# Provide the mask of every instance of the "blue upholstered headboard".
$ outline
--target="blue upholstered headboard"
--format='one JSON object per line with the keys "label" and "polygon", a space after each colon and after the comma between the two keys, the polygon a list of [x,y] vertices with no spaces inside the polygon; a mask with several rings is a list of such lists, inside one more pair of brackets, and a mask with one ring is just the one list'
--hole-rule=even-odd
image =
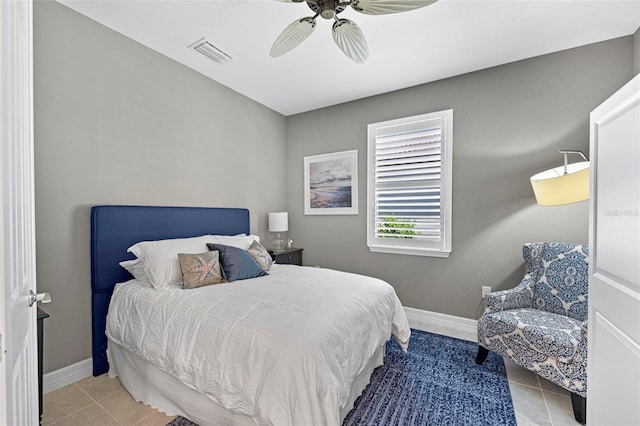
{"label": "blue upholstered headboard", "polygon": [[115,284],[133,279],[128,272],[119,266],[119,262],[135,258],[132,254],[127,252],[127,248],[140,241],[190,237],[209,234],[220,235],[232,235],[250,232],[249,213],[248,209],[224,208],[177,207],[132,206],[103,205],[91,208],[91,274],[92,296],[92,331],[93,375],[97,376],[108,371],[108,363],[106,354],[107,340],[105,333],[106,317],[111,297]]}

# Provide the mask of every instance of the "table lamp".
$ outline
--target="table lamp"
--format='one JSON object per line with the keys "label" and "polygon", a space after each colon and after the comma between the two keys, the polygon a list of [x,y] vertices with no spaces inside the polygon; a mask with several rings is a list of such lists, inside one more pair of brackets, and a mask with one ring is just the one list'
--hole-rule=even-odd
{"label": "table lamp", "polygon": [[276,234],[272,241],[272,247],[274,251],[281,251],[285,249],[286,243],[286,234],[283,237],[282,233],[286,233],[288,231],[288,212],[270,212],[268,215],[268,223],[269,231]]}

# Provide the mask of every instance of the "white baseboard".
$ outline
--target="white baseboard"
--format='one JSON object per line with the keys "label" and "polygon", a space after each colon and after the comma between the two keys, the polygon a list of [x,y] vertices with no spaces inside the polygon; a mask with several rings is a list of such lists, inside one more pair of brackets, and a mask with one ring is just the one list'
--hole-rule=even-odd
{"label": "white baseboard", "polygon": [[408,307],[404,307],[404,309],[411,327],[420,330],[444,335],[470,341],[477,341],[477,320],[460,317]]}
{"label": "white baseboard", "polygon": [[43,379],[43,393],[45,394],[73,383],[92,375],[92,366],[93,368],[92,357],[60,369],[44,374]]}

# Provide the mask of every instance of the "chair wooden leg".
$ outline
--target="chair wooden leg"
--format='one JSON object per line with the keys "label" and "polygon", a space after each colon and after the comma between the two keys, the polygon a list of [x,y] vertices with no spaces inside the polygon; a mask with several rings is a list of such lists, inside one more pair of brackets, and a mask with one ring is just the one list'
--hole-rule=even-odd
{"label": "chair wooden leg", "polygon": [[480,345],[478,345],[478,351],[476,359],[476,364],[483,364],[487,358],[489,353],[489,350]]}
{"label": "chair wooden leg", "polygon": [[571,393],[571,399],[575,420],[582,425],[586,424],[586,402],[587,404],[586,398],[574,393]]}

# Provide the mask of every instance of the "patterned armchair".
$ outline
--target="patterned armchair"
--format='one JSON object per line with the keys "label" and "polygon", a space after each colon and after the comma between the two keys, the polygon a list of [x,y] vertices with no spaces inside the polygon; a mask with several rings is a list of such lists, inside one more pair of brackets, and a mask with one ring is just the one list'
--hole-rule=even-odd
{"label": "patterned armchair", "polygon": [[587,386],[586,379],[587,345],[588,247],[584,245],[561,243],[528,243],[523,246],[523,254],[526,264],[526,273],[520,284],[511,290],[490,293],[484,296],[485,311],[478,323],[478,339],[479,347],[476,363],[482,364],[490,351],[506,356],[518,364],[570,391],[574,414],[577,421],[585,425]]}

